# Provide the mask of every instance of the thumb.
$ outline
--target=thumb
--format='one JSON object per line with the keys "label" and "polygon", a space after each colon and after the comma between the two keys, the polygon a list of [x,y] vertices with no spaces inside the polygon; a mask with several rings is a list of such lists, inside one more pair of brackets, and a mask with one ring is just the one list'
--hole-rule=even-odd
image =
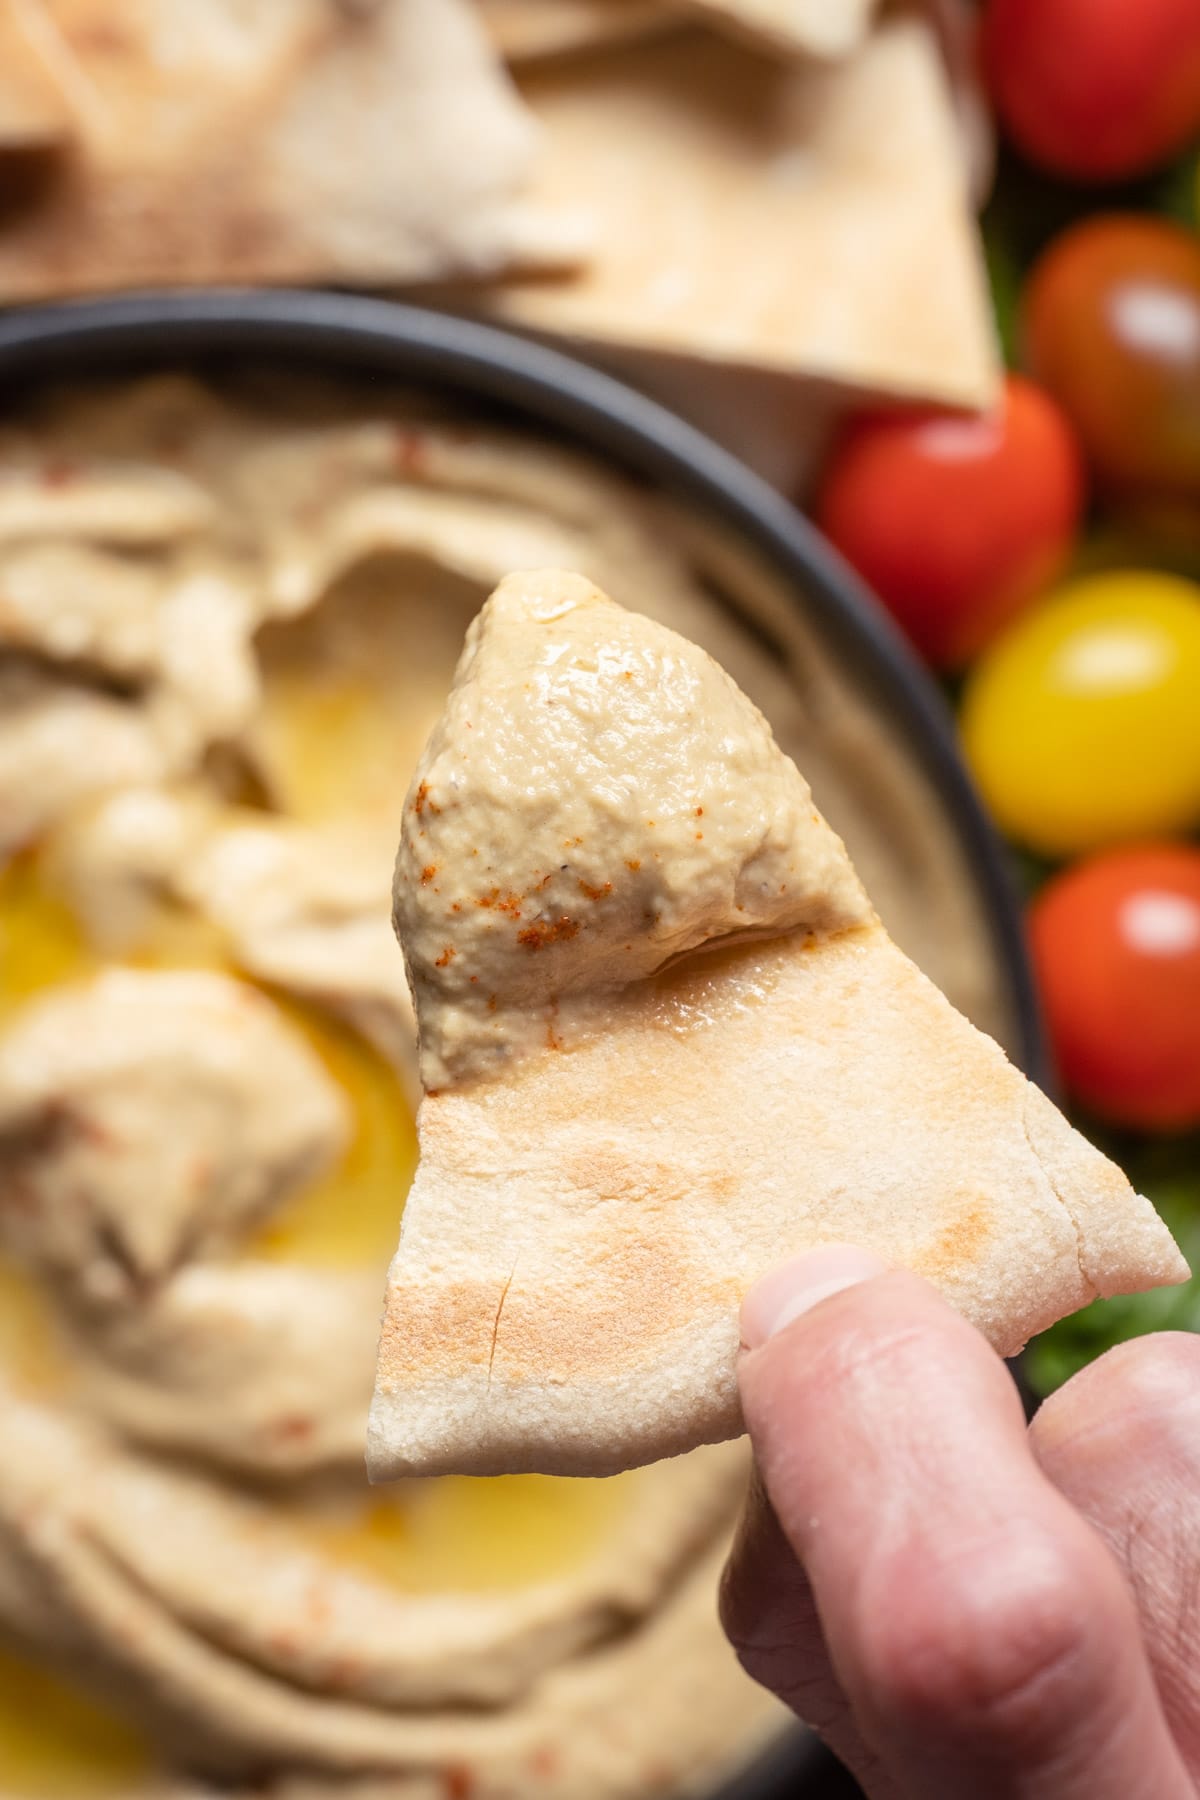
{"label": "thumb", "polygon": [[1131,1595],[1106,1545],[1043,1475],[1030,1451],[1020,1402],[1008,1372],[984,1339],[924,1282],[852,1247],[831,1247],[794,1260],[769,1275],[746,1297],[739,1376],[744,1411],[764,1485],[784,1538],[806,1570],[833,1671],[859,1734],[904,1791],[934,1800],[970,1794],[984,1800],[1195,1800],[1156,1694]]}

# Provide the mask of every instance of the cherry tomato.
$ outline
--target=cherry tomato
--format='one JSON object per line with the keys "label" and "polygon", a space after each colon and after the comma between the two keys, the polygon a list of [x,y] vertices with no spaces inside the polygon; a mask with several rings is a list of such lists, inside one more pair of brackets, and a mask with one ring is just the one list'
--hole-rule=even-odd
{"label": "cherry tomato", "polygon": [[1072,583],[1009,629],[975,668],[965,688],[961,724],[964,748],[985,800],[1007,833],[1050,856],[1076,853],[1119,841],[1188,829],[1200,821],[1200,587],[1178,576],[1146,571],[1097,574]]}
{"label": "cherry tomato", "polygon": [[1051,1038],[1063,1080],[1075,1098],[1101,1116],[1132,1127],[1181,1129],[1200,1124],[1200,848],[1167,844],[1111,851],[1079,864],[1050,881],[1034,901],[1029,914],[1030,939]]}
{"label": "cherry tomato", "polygon": [[1150,218],[1114,215],[1086,220],[1055,241],[1036,264],[1024,294],[1021,329],[1025,359],[1033,374],[1053,392],[1073,421],[1100,486],[1113,496],[1170,503],[1192,515],[1200,504],[1200,240],[1182,228]]}
{"label": "cherry tomato", "polygon": [[1106,180],[1137,175],[1166,161],[1200,129],[1200,9],[1194,0],[990,0],[984,20],[982,46],[986,77],[1001,120],[1019,148],[1036,163],[1069,178]]}
{"label": "cherry tomato", "polygon": [[1014,375],[1007,380],[999,410],[986,415],[916,414],[866,416],[852,425],[836,447],[818,493],[815,516],[824,531],[884,601],[920,652],[937,667],[954,668],[969,659],[1058,571],[1075,535],[1083,502],[1082,462],[1070,427],[1055,403],[1027,379]]}

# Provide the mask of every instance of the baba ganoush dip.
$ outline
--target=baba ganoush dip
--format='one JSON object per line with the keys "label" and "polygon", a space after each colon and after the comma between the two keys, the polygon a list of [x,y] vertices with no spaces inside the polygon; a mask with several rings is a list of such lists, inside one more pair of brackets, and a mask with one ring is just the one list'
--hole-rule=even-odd
{"label": "baba ganoush dip", "polygon": [[415,1158],[414,1019],[390,919],[390,877],[410,772],[444,699],[468,623],[494,584],[514,567],[568,566],[709,649],[765,713],[848,848],[889,929],[959,1006],[998,1037],[1012,1039],[1002,985],[963,852],[920,765],[778,576],[728,534],[572,449],[403,395],[257,376],[214,388],[167,376],[48,395],[6,419],[0,439],[0,1800],[244,1792],[285,1797],[597,1800],[710,1791],[784,1725],[780,1708],[741,1675],[716,1623],[716,1582],[745,1481],[745,1448],[725,1444],[605,1482],[444,1479],[371,1495],[361,1468],[382,1282]]}

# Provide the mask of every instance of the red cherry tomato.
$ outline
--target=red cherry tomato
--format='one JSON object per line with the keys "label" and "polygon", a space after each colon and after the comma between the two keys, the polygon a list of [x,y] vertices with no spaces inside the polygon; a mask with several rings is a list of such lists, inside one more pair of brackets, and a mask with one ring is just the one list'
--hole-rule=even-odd
{"label": "red cherry tomato", "polygon": [[1165,222],[1134,216],[1100,216],[1081,223],[1053,242],[1035,266],[1024,294],[1021,325],[1025,361],[1032,372],[1058,399],[1072,419],[1102,489],[1121,500],[1172,506],[1193,517],[1200,500],[1200,238]]}
{"label": "red cherry tomato", "polygon": [[1169,160],[1200,128],[1200,7],[1195,0],[990,0],[983,24],[983,58],[988,83],[1000,118],[1018,147],[1036,163],[1069,178],[1106,180],[1134,176]]}
{"label": "red cherry tomato", "polygon": [[884,601],[920,652],[937,667],[953,668],[967,661],[1055,575],[1074,539],[1083,502],[1082,463],[1071,428],[1054,402],[1028,380],[1010,375],[998,411],[988,415],[911,414],[866,416],[851,425],[835,449],[819,491],[814,515],[823,530]]}
{"label": "red cherry tomato", "polygon": [[1200,1124],[1200,849],[1185,844],[1167,844],[1102,853],[1052,879],[1033,902],[1029,917],[1030,938],[1051,1036],[1064,1083],[1081,1103],[1112,1122],[1144,1129],[1185,1129]]}

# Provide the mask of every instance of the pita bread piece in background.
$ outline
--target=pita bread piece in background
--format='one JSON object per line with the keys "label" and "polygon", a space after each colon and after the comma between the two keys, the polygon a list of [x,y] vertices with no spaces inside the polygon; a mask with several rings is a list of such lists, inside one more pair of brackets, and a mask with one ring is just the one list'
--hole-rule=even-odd
{"label": "pita bread piece in background", "polygon": [[975,406],[993,401],[1000,366],[978,232],[969,205],[964,157],[947,80],[931,28],[918,18],[885,22],[853,57],[832,65],[775,61],[696,27],[647,43],[533,68],[523,74],[523,92],[546,132],[536,192],[546,208],[584,208],[594,228],[594,254],[567,278],[513,279],[485,289],[484,304],[504,321],[581,340],[598,353],[626,347],[822,380],[857,392]]}
{"label": "pita bread piece in background", "polygon": [[56,48],[61,87],[68,74],[75,136],[36,202],[7,217],[0,228],[0,300],[152,283],[325,280],[359,284],[400,283],[494,273],[514,262],[568,254],[555,226],[527,206],[524,196],[539,139],[468,0],[379,0],[352,5],[332,0],[202,0],[41,0],[40,17]]}
{"label": "pita bread piece in background", "polygon": [[[585,347],[588,355],[625,381],[658,399],[712,435],[782,491],[799,496],[807,492],[838,418],[878,390],[846,377],[828,379],[785,368],[753,368],[677,351],[666,355],[633,339],[592,337]],[[606,28],[615,43],[619,23],[641,18],[644,37],[656,18],[660,35],[679,22],[687,0],[645,0],[581,0],[563,5],[553,0],[479,0],[494,30],[517,61],[540,50],[568,57],[595,46]],[[930,0],[924,10],[949,88],[949,111],[956,121],[961,179],[972,206],[981,203],[990,183],[992,148],[976,74],[968,54],[970,18],[963,0]],[[846,52],[858,46],[845,35],[866,28],[867,9],[857,4],[805,6],[799,6],[823,32],[846,38]],[[773,265],[798,266],[799,249],[790,230],[763,241],[758,250]],[[925,363],[934,401],[945,394],[947,370],[931,357]],[[725,0],[717,0],[706,16],[709,28],[731,27],[719,17]],[[967,238],[969,255],[979,258],[973,223],[957,227]],[[980,287],[981,333],[986,340],[992,328]],[[676,32],[672,41],[686,50],[695,34]],[[601,79],[609,79],[610,60],[600,58]],[[567,80],[569,69],[558,69],[556,88]],[[877,140],[878,122],[870,121],[870,140]],[[713,277],[712,281],[731,287],[727,274]],[[587,66],[576,74],[586,84]],[[767,45],[778,57],[782,46]],[[537,82],[529,89],[536,102]]]}
{"label": "pita bread piece in background", "polygon": [[608,1474],[741,1431],[735,1374],[739,1302],[755,1278],[789,1253],[848,1239],[929,1277],[1003,1355],[1092,1297],[1184,1280],[1187,1267],[1153,1208],[931,984],[886,936],[838,840],[757,710],[708,655],[664,627],[617,607],[580,576],[551,572],[509,576],[471,627],[449,702],[413,778],[396,869],[396,916],[417,1004],[425,1097],[418,1118],[421,1158],[389,1279],[367,1459],[373,1479],[452,1471]]}

